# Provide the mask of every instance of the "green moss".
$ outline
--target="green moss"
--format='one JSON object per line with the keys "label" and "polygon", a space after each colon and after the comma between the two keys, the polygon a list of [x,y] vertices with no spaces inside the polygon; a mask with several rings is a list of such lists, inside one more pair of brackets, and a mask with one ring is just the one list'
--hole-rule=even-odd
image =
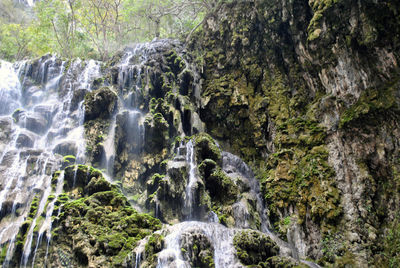
{"label": "green moss", "polygon": [[307,211],[309,211],[313,220],[319,222],[324,221],[328,222],[333,221],[339,216],[342,210],[340,206],[340,195],[333,178],[334,174],[333,170],[328,163],[328,153],[324,146],[315,146],[310,150],[302,148],[282,151],[270,156],[268,170],[264,180],[263,188],[266,198],[271,206],[271,211],[275,214],[277,209],[282,209],[294,203],[299,210],[300,224],[305,218]]}
{"label": "green moss", "polygon": [[264,265],[267,267],[286,268],[306,268],[310,266],[303,264],[299,264],[295,262],[292,258],[290,258],[279,256],[274,256],[269,258],[268,258],[266,263]]}
{"label": "green moss", "polygon": [[163,249],[164,245],[164,238],[162,235],[158,234],[153,234],[149,237],[148,241],[145,246],[145,250],[146,258],[149,263],[156,263],[157,261],[157,253],[158,253]]}
{"label": "green moss", "polygon": [[33,199],[32,201],[28,215],[28,218],[34,218],[37,212],[38,207],[39,203],[39,198],[37,194]]}
{"label": "green moss", "polygon": [[[149,179],[146,185],[148,194],[154,194],[158,187],[159,187],[160,181],[164,179],[165,177],[165,175],[161,175],[157,173],[153,175],[150,180]],[[149,197],[150,199],[150,196]]]}
{"label": "green moss", "polygon": [[39,231],[41,226],[45,219],[45,217],[43,216],[39,216],[36,221],[36,224],[33,230],[34,234],[37,234]]}
{"label": "green moss", "polygon": [[63,157],[63,162],[67,164],[69,164],[73,162],[75,162],[76,158],[75,156],[71,155],[67,155]]}
{"label": "green moss", "polygon": [[248,230],[239,232],[234,236],[233,243],[237,252],[237,256],[242,263],[246,265],[260,265],[270,257],[274,256],[279,254],[279,248],[275,242],[264,234],[260,232],[252,230]]}
{"label": "green moss", "polygon": [[399,108],[397,103],[395,95],[399,82],[397,81],[380,89],[373,89],[373,88],[363,91],[362,94],[356,103],[342,113],[340,120],[339,127],[343,128],[349,125],[353,122],[362,120],[364,118],[368,118],[368,115],[375,114],[381,114],[388,110],[393,109],[397,110]]}
{"label": "green moss", "polygon": [[220,203],[225,205],[229,205],[233,204],[236,200],[239,194],[239,188],[230,177],[226,175],[224,171],[220,168],[216,168],[209,176],[205,178],[206,188],[212,197],[214,202]]}
{"label": "green moss", "polygon": [[166,58],[172,71],[176,74],[180,73],[186,66],[186,65],[183,59],[179,56],[175,50],[171,50],[167,53],[166,54]]}
{"label": "green moss", "polygon": [[[96,169],[82,165],[77,167],[85,171],[89,171],[90,174],[99,176],[93,176],[79,198],[74,200],[69,199],[66,195],[60,195],[56,203],[63,208],[54,228],[54,238],[55,244],[62,242],[73,249],[75,244],[67,245],[77,239],[84,239],[80,247],[96,247],[100,255],[105,256],[105,260],[108,266],[112,267],[121,266],[132,252],[135,247],[137,242],[146,236],[161,228],[160,221],[146,214],[140,214],[130,206],[125,197],[115,186],[111,186],[101,175]],[[81,252],[80,248],[73,251]],[[92,191],[88,189],[97,189]]]}
{"label": "green moss", "polygon": [[120,233],[115,233],[111,234],[107,234],[103,236],[100,237],[98,241],[101,243],[106,243],[108,248],[110,248],[113,252],[117,252],[121,250],[124,246],[126,242],[126,238]]}
{"label": "green moss", "polygon": [[205,133],[200,133],[196,135],[195,135],[194,139],[196,154],[197,161],[202,161],[206,159],[210,159],[218,163],[222,162],[221,150],[211,136]]}
{"label": "green moss", "polygon": [[3,245],[3,246],[0,253],[0,263],[4,263],[5,257],[6,259],[7,251],[8,247],[5,245]]}
{"label": "green moss", "polygon": [[310,3],[309,4],[312,8],[314,12],[313,16],[309,24],[307,29],[308,35],[308,41],[312,41],[318,38],[321,32],[322,21],[324,17],[325,12],[331,8],[335,5],[341,2],[341,0],[312,0],[308,2]]}
{"label": "green moss", "polygon": [[400,221],[398,217],[392,222],[387,224],[387,227],[383,236],[382,251],[380,254],[378,254],[375,260],[375,265],[382,267],[400,267],[400,257],[398,253],[400,249]]}

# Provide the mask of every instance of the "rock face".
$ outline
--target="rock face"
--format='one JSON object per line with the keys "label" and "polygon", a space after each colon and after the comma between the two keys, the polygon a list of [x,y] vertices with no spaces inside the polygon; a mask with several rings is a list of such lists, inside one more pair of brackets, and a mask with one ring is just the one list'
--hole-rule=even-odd
{"label": "rock face", "polygon": [[242,263],[246,265],[254,265],[267,266],[268,264],[263,263],[269,258],[277,255],[279,251],[278,246],[265,235],[256,231],[243,231],[235,235],[234,240],[234,244],[236,248],[238,256]]}
{"label": "rock face", "polygon": [[223,2],[206,16],[202,29],[193,34],[188,44],[170,40],[159,40],[123,49],[108,62],[65,60],[49,55],[30,61],[0,64],[1,91],[0,110],[0,262],[4,267],[23,266],[92,267],[283,267],[318,266],[305,258],[327,267],[397,267],[400,263],[397,252],[400,242],[399,204],[400,144],[400,70],[398,65],[400,58],[400,6],[396,1],[253,0]]}
{"label": "rock face", "polygon": [[295,244],[301,255],[311,256],[325,265],[333,265],[379,266],[398,261],[392,254],[386,255],[397,242],[387,242],[387,233],[397,233],[398,198],[397,189],[399,147],[396,141],[398,136],[399,100],[398,66],[399,58],[399,5],[393,1],[380,2],[328,1],[237,1],[219,7],[217,12],[207,17],[203,32],[193,39],[193,48],[203,52],[205,84],[202,93],[202,109],[200,115],[210,133],[222,144],[229,144],[233,151],[252,161],[257,174],[263,185],[263,193],[269,205],[271,219],[282,234],[286,233],[288,240]]}

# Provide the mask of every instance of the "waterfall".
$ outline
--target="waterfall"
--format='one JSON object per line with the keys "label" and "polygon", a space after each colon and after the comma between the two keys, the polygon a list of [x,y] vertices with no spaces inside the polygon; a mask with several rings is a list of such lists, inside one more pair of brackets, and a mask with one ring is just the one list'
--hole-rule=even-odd
{"label": "waterfall", "polygon": [[27,233],[25,242],[22,256],[21,261],[23,267],[26,267],[31,253],[32,247],[33,233],[35,226],[36,228],[36,223],[39,217],[43,212],[49,195],[50,195],[51,190],[51,186],[48,185],[39,203],[38,209],[34,219],[33,220]]}
{"label": "waterfall", "polygon": [[[215,267],[245,267],[239,263],[236,254],[236,250],[233,245],[233,238],[236,232],[250,228],[250,223],[249,221],[252,216],[247,206],[242,200],[238,200],[232,207],[236,225],[235,229],[225,227],[219,223],[217,215],[211,210],[208,215],[208,222],[191,221],[187,221],[168,227],[168,234],[165,238],[165,246],[158,256],[157,268],[170,267],[191,267],[187,259],[182,256],[182,240],[187,232],[193,232],[200,233],[206,236],[212,245]],[[256,212],[259,216],[261,220],[259,230],[264,233],[277,243],[281,250],[281,254],[288,256],[292,256],[298,260],[297,250],[282,240],[270,230],[270,224],[267,216],[267,212],[261,194],[259,184],[252,171],[239,157],[227,152],[222,152],[222,168],[225,173],[234,180],[241,177],[241,183],[247,185],[249,189],[248,195],[253,196],[256,201]],[[185,191],[185,198],[184,205],[185,209],[189,210],[191,217],[195,203],[194,197],[196,188],[195,185],[198,179],[196,175],[196,165],[194,157],[194,148],[193,141],[191,140],[186,143],[186,161],[189,167],[187,185]],[[178,148],[176,158],[179,158],[181,148]],[[312,267],[316,267],[309,263],[304,263]]]}
{"label": "waterfall", "polygon": [[196,165],[194,153],[194,148],[193,141],[191,140],[187,142],[186,147],[186,160],[189,165],[188,182],[185,191],[185,199],[184,206],[185,208],[188,212],[188,220],[192,219],[193,215],[193,206],[195,202],[194,197],[195,186],[197,181],[196,170],[197,166]]}
{"label": "waterfall", "polygon": [[[1,241],[4,247],[8,244],[7,255],[2,267],[8,267],[14,254],[16,238],[21,224],[27,219],[30,205],[34,197],[38,192],[39,203],[36,213],[27,232],[21,259],[21,265],[26,267],[35,255],[44,234],[47,233],[48,244],[50,242],[51,216],[55,200],[46,206],[47,200],[52,191],[51,186],[52,174],[62,166],[62,155],[77,155],[77,162],[84,163],[85,145],[83,135],[83,128],[84,114],[83,99],[77,101],[74,95],[76,89],[81,88],[90,91],[93,80],[100,75],[100,64],[95,61],[84,62],[78,59],[68,64],[51,55],[47,55],[39,59],[36,66],[26,61],[13,64],[1,60],[0,65],[0,124],[3,133],[0,145],[0,177],[5,178],[0,181],[3,186],[0,192],[0,214],[10,216],[13,223],[13,229],[0,225]],[[39,229],[39,235],[33,247],[35,227]],[[39,223],[38,218],[43,213],[47,214],[45,220]],[[63,186],[58,186],[57,195],[61,192]]]}
{"label": "waterfall", "polygon": [[109,180],[113,177],[114,167],[113,169],[114,164],[115,152],[115,137],[116,119],[116,115],[114,115],[111,121],[110,128],[109,126],[108,134],[107,138],[104,143],[104,154],[102,162],[102,166],[106,169],[106,173],[109,178]]}
{"label": "waterfall", "polygon": [[[144,140],[144,136],[143,113],[138,109],[139,104],[137,97],[138,91],[141,84],[141,70],[147,59],[148,53],[145,48],[149,45],[144,44],[140,44],[132,48],[127,48],[118,65],[118,72],[117,81],[119,93],[118,96],[118,107],[116,112],[111,117],[106,140],[104,142],[104,153],[101,162],[102,168],[106,170],[106,177],[112,182],[114,175],[115,147],[115,143],[116,127],[122,127],[127,136],[126,142],[134,148],[130,153],[134,155],[140,155]],[[127,121],[123,126],[117,126],[117,121]],[[139,62],[134,62],[135,58],[140,58]]]}
{"label": "waterfall", "polygon": [[[162,50],[163,42],[138,45],[124,50],[120,59],[113,62],[101,83],[116,95],[116,103],[106,116],[93,119],[86,118],[88,125],[92,122],[101,125],[101,133],[96,133],[97,159],[90,164],[106,170],[105,177],[111,182],[120,179],[123,187],[124,172],[129,174],[133,181],[128,192],[144,199],[148,198],[151,208],[155,208],[155,217],[164,218],[165,203],[170,200],[159,198],[157,189],[165,190],[162,183],[175,178],[162,167],[166,160],[174,162],[175,173],[182,183],[176,181],[176,192],[173,197],[178,203],[175,209],[182,210],[173,215],[186,220],[164,228],[159,234],[165,235],[165,246],[157,255],[157,267],[191,267],[189,256],[182,251],[184,240],[194,234],[205,240],[216,268],[245,267],[239,262],[233,242],[234,234],[247,229],[257,229],[267,235],[279,245],[284,253],[289,251],[296,259],[296,251],[274,234],[268,219],[259,184],[252,171],[238,156],[222,151],[222,159],[208,161],[231,183],[238,188],[245,184],[245,194],[233,192],[232,202],[227,205],[208,196],[203,200],[198,197],[205,192],[211,192],[196,158],[197,146],[193,137],[175,143],[176,151],[167,152],[173,136],[184,137],[188,125],[200,118],[198,110],[191,103],[196,93],[179,95],[178,74],[173,74],[174,65],[168,69],[176,84],[169,86],[161,93],[151,93],[143,78],[164,81],[163,78],[149,76],[149,69],[155,65],[164,63],[153,60],[152,55],[161,52],[169,55],[170,49]],[[97,61],[76,59],[68,61],[62,60],[53,55],[47,55],[33,62],[26,61],[14,63],[0,61],[0,97],[0,235],[0,244],[7,250],[3,268],[19,264],[23,267],[38,265],[52,260],[52,215],[56,215],[55,207],[57,198],[62,194],[64,183],[64,172],[54,173],[66,165],[63,161],[70,156],[75,156],[75,164],[89,164],[90,158],[86,156],[84,95],[96,89],[105,65]],[[156,150],[161,149],[154,158],[141,162],[143,158],[152,158],[145,141],[152,135],[158,136],[156,114],[168,123],[168,136]],[[137,267],[146,259],[145,250],[149,238],[143,238],[131,252],[129,263]],[[154,108],[160,99],[169,101],[170,97],[174,102],[170,106]],[[144,180],[156,173],[160,173],[161,183]],[[225,213],[234,220],[231,226],[220,216]],[[201,132],[203,128],[189,126],[190,133]],[[52,180],[54,174],[58,174],[56,187],[52,188]],[[26,227],[25,235],[18,235],[22,225]],[[75,167],[74,172],[74,185],[79,171]],[[15,249],[23,242],[22,253]],[[146,188],[158,188],[150,193]],[[231,212],[221,211],[228,206]],[[30,211],[35,204],[38,209]],[[234,227],[229,229],[221,223]],[[214,207],[219,205],[224,208],[219,209]]]}
{"label": "waterfall", "polygon": [[47,243],[45,261],[44,263],[46,263],[47,253],[48,253],[48,249],[51,239],[52,217],[55,204],[56,201],[58,197],[62,192],[64,181],[64,172],[63,170],[59,176],[58,175],[56,189],[54,197],[54,199],[48,204],[46,212],[46,216],[44,221],[39,231],[39,232],[32,262],[32,267],[34,267],[35,259],[37,250],[42,240],[43,235],[46,233]]}
{"label": "waterfall", "polygon": [[236,251],[233,245],[233,237],[236,231],[236,230],[228,228],[218,223],[209,223],[194,221],[187,221],[168,227],[169,234],[165,238],[166,247],[159,254],[157,268],[177,267],[186,268],[191,267],[189,263],[183,258],[182,253],[181,237],[183,233],[198,232],[206,236],[209,240],[213,249],[214,264],[216,268],[235,267],[245,267],[240,265],[235,255]]}

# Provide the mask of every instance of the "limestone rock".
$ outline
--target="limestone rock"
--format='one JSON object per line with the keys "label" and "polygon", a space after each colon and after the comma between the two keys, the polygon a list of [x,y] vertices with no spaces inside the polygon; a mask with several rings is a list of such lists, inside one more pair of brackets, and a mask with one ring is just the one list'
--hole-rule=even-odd
{"label": "limestone rock", "polygon": [[85,97],[85,121],[92,120],[98,118],[106,119],[110,118],[114,111],[115,110],[117,97],[114,91],[109,87],[104,87],[97,90],[88,93]]}

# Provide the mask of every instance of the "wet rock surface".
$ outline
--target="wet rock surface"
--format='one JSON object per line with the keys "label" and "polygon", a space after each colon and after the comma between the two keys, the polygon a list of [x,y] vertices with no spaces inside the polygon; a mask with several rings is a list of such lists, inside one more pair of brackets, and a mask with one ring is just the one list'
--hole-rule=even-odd
{"label": "wet rock surface", "polygon": [[398,264],[399,224],[399,100],[399,6],[397,2],[294,1],[232,1],[218,5],[205,19],[202,30],[196,31],[187,45],[171,40],[160,40],[125,48],[107,62],[58,59],[54,54],[13,64],[1,62],[0,135],[0,262],[3,266],[116,267],[274,267],[320,266],[303,259],[312,259],[326,267],[367,266],[384,267]]}

